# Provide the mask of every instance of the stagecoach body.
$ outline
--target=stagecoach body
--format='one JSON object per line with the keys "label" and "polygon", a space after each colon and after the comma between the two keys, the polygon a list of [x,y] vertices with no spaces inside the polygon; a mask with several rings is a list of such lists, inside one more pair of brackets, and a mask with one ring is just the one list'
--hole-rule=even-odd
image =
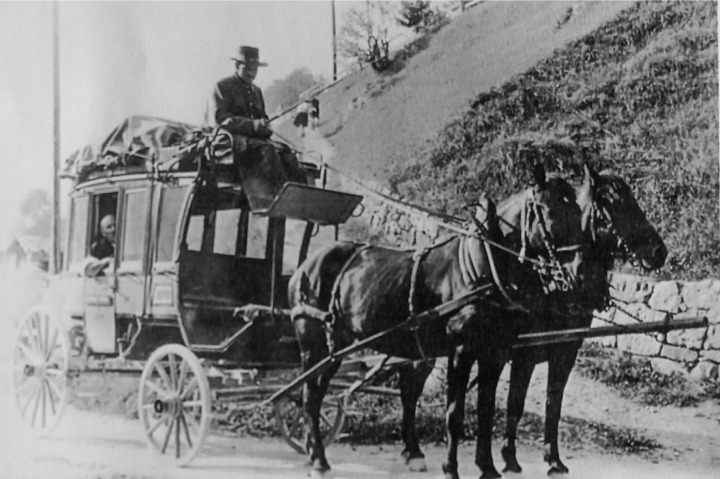
{"label": "stagecoach body", "polygon": [[[207,155],[195,161],[176,160],[180,148],[169,146],[139,160],[127,157],[138,154],[121,147],[121,166],[84,171],[70,193],[67,232],[63,242],[61,269],[51,276],[40,307],[31,310],[20,323],[15,360],[16,398],[24,418],[40,435],[50,432],[61,416],[67,397],[67,379],[82,373],[104,371],[143,373],[140,389],[140,413],[151,446],[163,454],[168,453],[149,432],[153,419],[178,418],[177,410],[193,405],[186,419],[197,423],[194,431],[184,431],[195,445],[177,446],[177,462],[188,462],[202,443],[211,419],[211,401],[231,400],[248,392],[266,395],[282,385],[264,386],[261,380],[266,375],[272,380],[297,375],[301,364],[299,350],[288,308],[287,290],[289,277],[312,250],[337,239],[338,225],[347,220],[362,198],[356,195],[324,189],[322,164],[306,161],[300,163],[307,175],[307,184],[286,183],[267,209],[253,210],[232,161],[208,161]],[[110,213],[116,217],[116,243],[112,265],[93,278],[86,273],[91,243],[98,237],[99,220]],[[184,376],[192,389],[186,397],[169,397],[174,389],[181,389]],[[336,407],[332,436],[342,427],[344,411]],[[113,144],[112,137],[134,137],[118,128],[102,147],[106,152]],[[244,384],[241,388],[212,392],[209,387]],[[292,438],[287,424],[288,442],[299,451],[305,446]],[[161,393],[170,377],[179,383]],[[128,131],[139,122],[132,119],[125,124]],[[290,420],[299,420],[297,404]],[[217,374],[208,380],[210,369]],[[287,409],[287,398],[280,406]]]}
{"label": "stagecoach body", "polygon": [[[166,176],[160,181],[133,174],[93,179],[75,188],[72,194],[68,246],[61,271],[55,281],[68,299],[67,314],[72,325],[83,324],[87,352],[93,355],[122,355],[129,359],[143,359],[160,343],[181,343],[202,355],[221,358],[248,367],[269,368],[298,365],[299,358],[292,327],[281,312],[287,308],[287,283],[289,276],[312,248],[335,239],[335,226],[272,213],[251,211],[241,185],[230,182],[205,183],[197,180],[196,173],[178,173]],[[115,265],[94,278],[83,274],[89,247],[100,218],[111,213],[117,217]],[[348,198],[348,195],[294,185],[285,191],[301,197],[317,195]]]}

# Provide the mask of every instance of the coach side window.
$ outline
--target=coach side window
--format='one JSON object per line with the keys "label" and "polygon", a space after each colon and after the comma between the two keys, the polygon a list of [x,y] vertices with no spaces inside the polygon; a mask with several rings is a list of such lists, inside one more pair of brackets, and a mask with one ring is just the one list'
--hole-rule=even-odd
{"label": "coach side window", "polygon": [[160,215],[160,229],[158,234],[157,257],[157,262],[169,262],[173,260],[173,251],[177,227],[182,212],[183,204],[187,189],[182,187],[164,187],[161,194]]}
{"label": "coach side window", "polygon": [[69,269],[71,265],[80,263],[85,259],[88,234],[88,211],[89,201],[88,197],[81,197],[72,199],[70,234],[66,259],[65,269]]}
{"label": "coach side window", "polygon": [[147,218],[148,211],[147,198],[147,189],[131,191],[125,192],[124,219],[123,217],[121,256],[120,255],[121,265],[141,266],[146,240]]}

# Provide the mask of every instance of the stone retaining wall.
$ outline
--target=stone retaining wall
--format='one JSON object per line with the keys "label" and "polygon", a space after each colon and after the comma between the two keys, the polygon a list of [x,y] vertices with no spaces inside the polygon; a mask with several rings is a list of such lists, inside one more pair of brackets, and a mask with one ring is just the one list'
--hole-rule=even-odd
{"label": "stone retaining wall", "polygon": [[[600,313],[592,326],[622,325],[641,322],[660,321],[679,313],[685,316],[707,316],[710,325],[703,328],[671,331],[666,335],[658,333],[622,335],[593,339],[597,343],[649,359],[655,368],[666,373],[675,371],[689,373],[692,378],[717,380],[720,361],[720,281],[712,279],[697,282],[669,281],[657,282],[645,277],[611,273],[612,295],[622,302],[622,310],[615,308]],[[382,234],[385,240],[399,247],[421,247],[431,244],[447,233],[437,222],[424,213],[411,211],[390,205],[385,199],[369,194],[368,190],[351,181],[345,180],[342,187],[346,191],[354,191],[365,196],[363,213],[360,218],[368,223],[371,230]],[[390,192],[379,185],[368,184],[368,187],[390,197]]]}

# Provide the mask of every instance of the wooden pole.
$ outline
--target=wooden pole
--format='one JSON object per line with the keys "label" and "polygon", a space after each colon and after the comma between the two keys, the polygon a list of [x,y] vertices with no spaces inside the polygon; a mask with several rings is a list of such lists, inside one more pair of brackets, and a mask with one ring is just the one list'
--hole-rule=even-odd
{"label": "wooden pole", "polygon": [[513,349],[574,341],[588,338],[618,335],[658,332],[665,332],[680,329],[687,329],[708,327],[708,317],[692,317],[686,318],[633,324],[583,328],[519,335]]}
{"label": "wooden pole", "polygon": [[59,214],[60,192],[59,176],[60,164],[60,95],[59,72],[59,1],[54,1],[52,5],[53,39],[53,106],[54,114],[53,118],[54,126],[54,144],[53,167],[53,195],[52,193],[53,208],[51,221],[52,239],[51,255],[49,268],[51,273],[55,274],[59,272],[61,266],[59,240],[59,228],[60,218]]}
{"label": "wooden pole", "polygon": [[335,0],[331,0],[332,27],[332,38],[333,60],[333,81],[337,81],[337,55],[336,32],[336,19],[335,4]]}

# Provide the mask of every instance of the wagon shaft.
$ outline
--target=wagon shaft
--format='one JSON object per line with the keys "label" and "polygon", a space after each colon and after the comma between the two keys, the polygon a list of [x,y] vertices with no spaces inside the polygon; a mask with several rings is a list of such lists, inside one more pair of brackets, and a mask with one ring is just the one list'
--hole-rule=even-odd
{"label": "wagon shaft", "polygon": [[581,340],[587,338],[631,334],[658,332],[665,332],[673,330],[699,328],[708,326],[708,317],[694,317],[663,321],[659,321],[625,325],[618,325],[589,328],[583,328],[519,335],[513,348],[520,348]]}

